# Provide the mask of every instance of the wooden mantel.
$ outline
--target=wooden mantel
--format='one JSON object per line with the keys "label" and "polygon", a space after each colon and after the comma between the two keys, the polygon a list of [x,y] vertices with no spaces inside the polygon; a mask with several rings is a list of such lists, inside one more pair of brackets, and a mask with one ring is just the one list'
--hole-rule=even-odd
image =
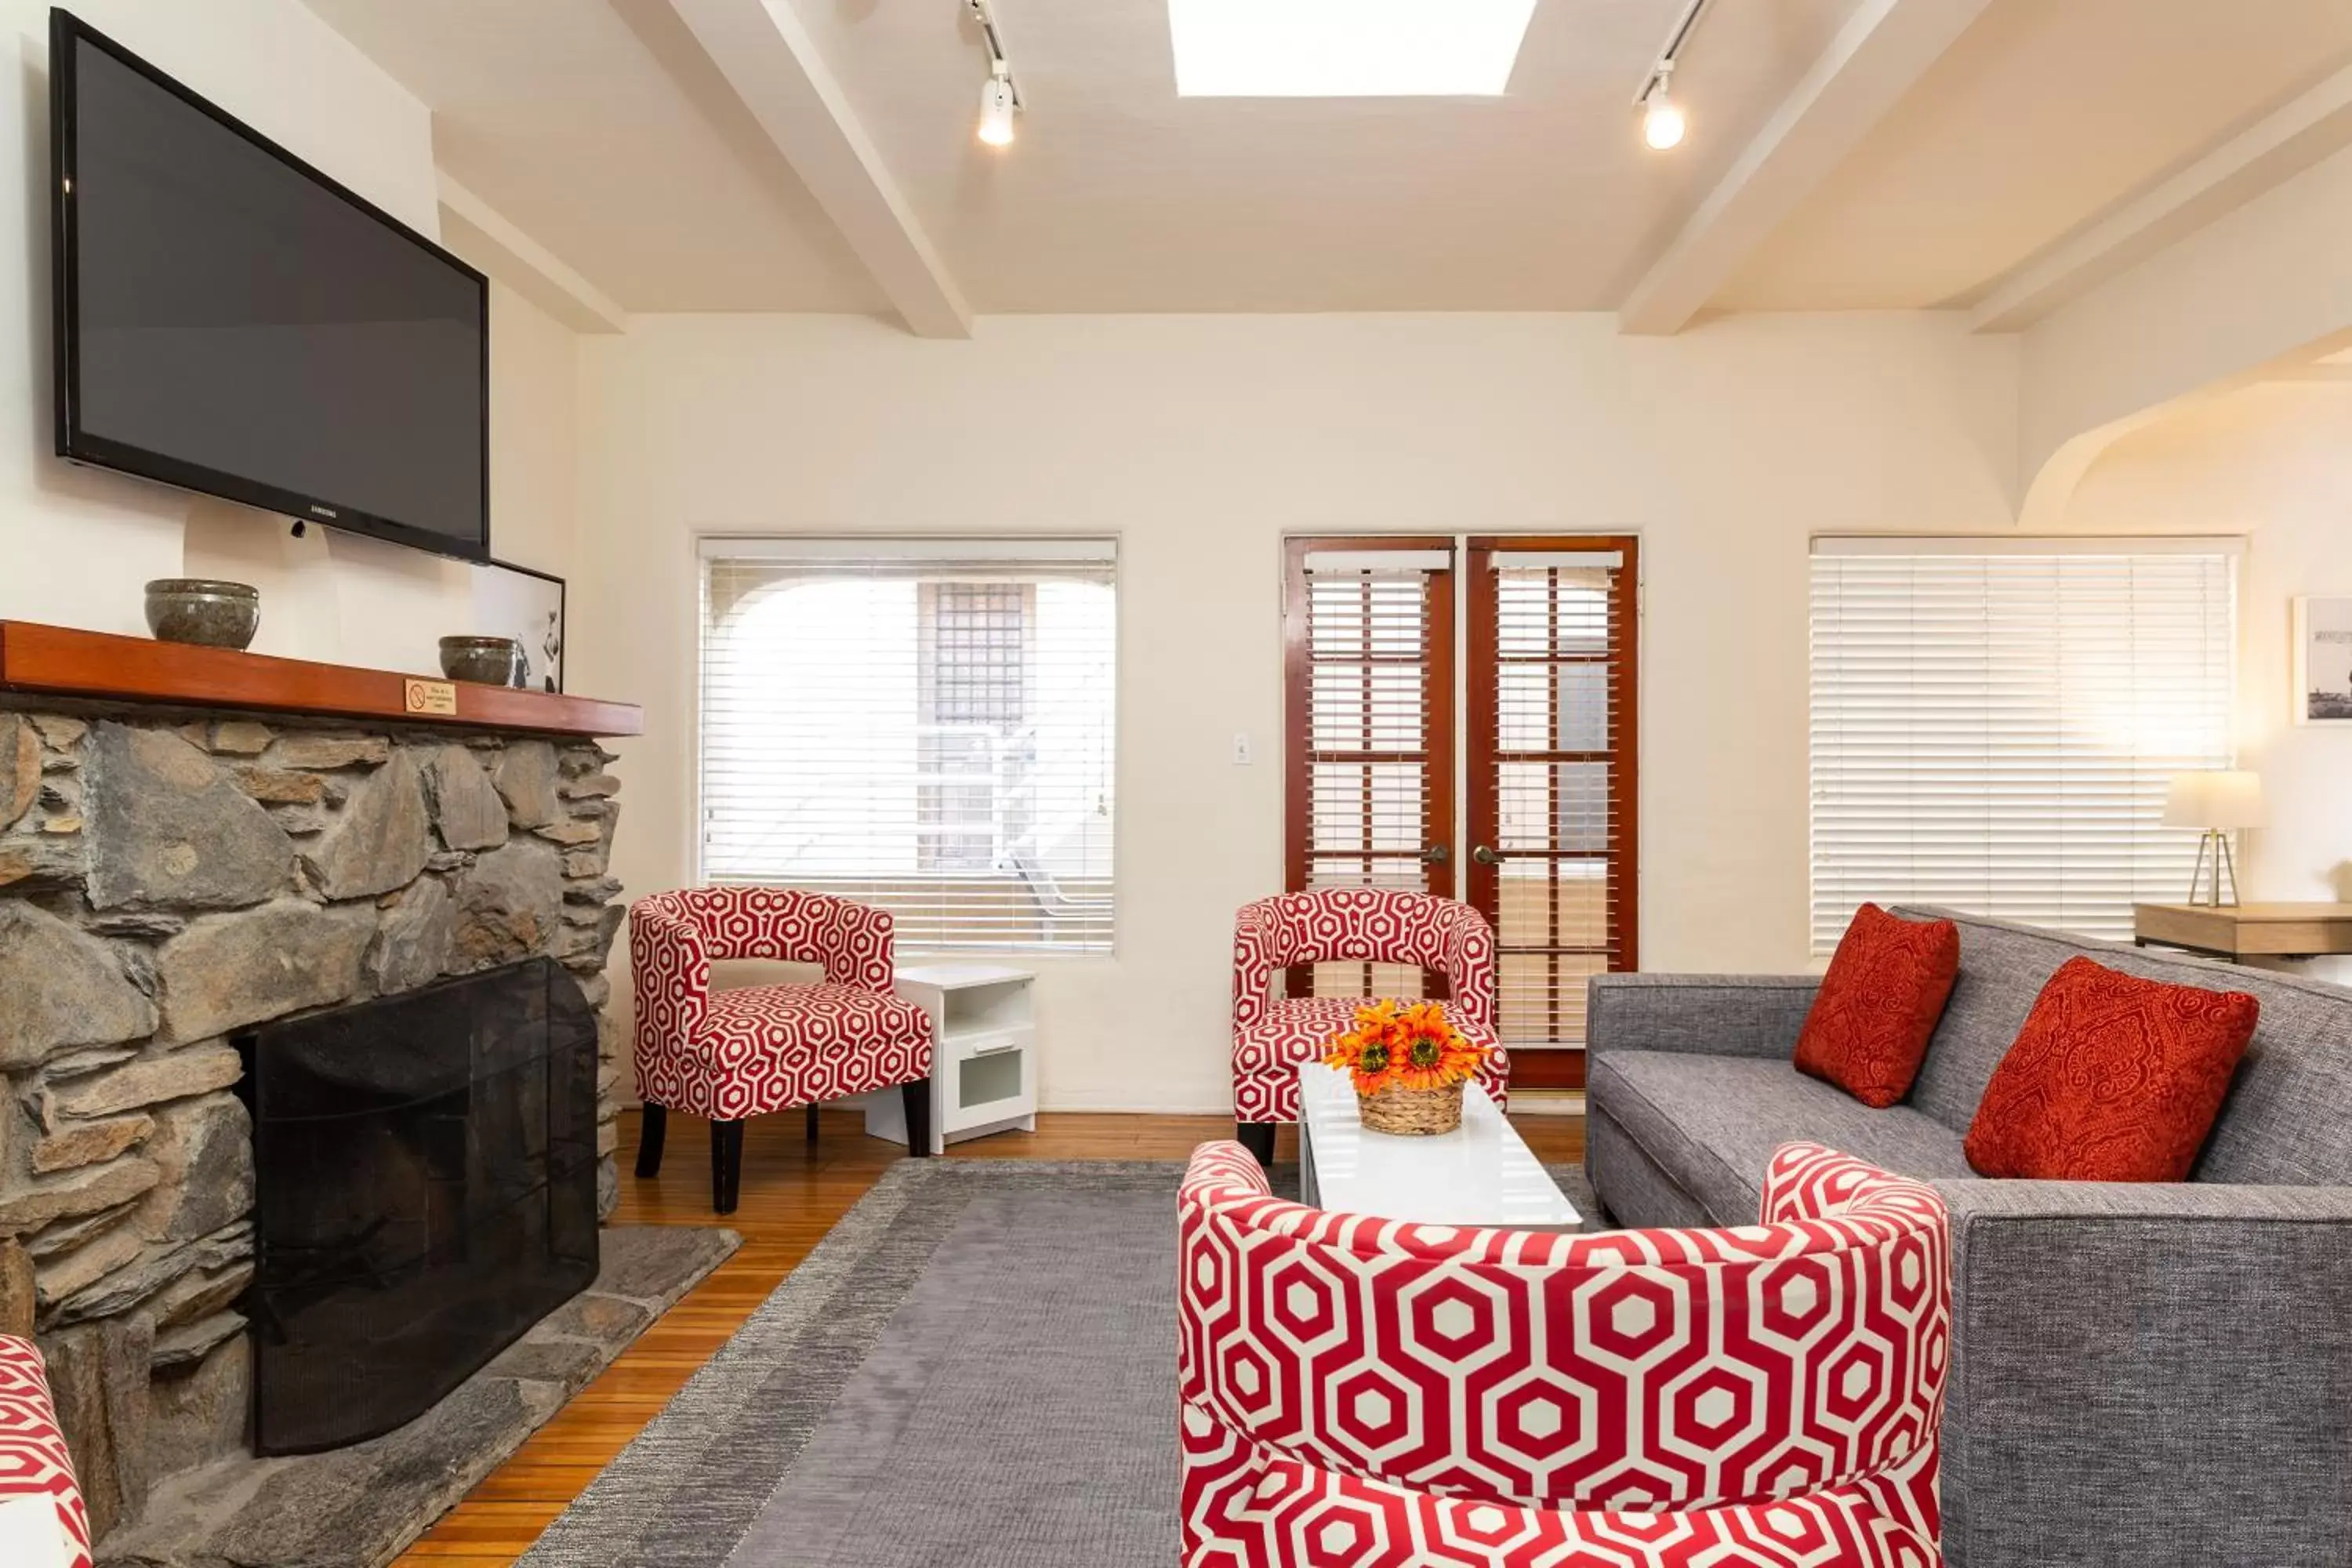
{"label": "wooden mantel", "polygon": [[410,705],[410,686],[421,677],[14,621],[0,621],[0,692],[101,701],[399,721],[596,738],[642,734],[643,710],[635,705],[472,683],[430,683],[455,687],[456,713],[418,711]]}

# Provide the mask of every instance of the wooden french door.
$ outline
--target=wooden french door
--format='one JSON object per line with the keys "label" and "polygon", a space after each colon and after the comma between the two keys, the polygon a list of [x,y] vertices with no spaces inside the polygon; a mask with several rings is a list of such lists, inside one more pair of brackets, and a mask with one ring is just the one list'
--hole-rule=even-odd
{"label": "wooden french door", "polygon": [[[1286,886],[1370,885],[1464,895],[1495,927],[1498,950],[1498,1022],[1518,1085],[1574,1088],[1582,1085],[1586,979],[1636,965],[1637,543],[1633,538],[1310,538],[1286,543]],[[1288,994],[1435,995],[1443,980],[1389,966],[1343,963],[1291,972]],[[1456,660],[1456,594],[1466,624]]]}
{"label": "wooden french door", "polygon": [[1638,542],[1631,537],[1547,538],[1474,538],[1468,542],[1465,710],[1469,857],[1467,897],[1490,921],[1497,937],[1498,1023],[1516,1083],[1532,1087],[1581,1087],[1587,980],[1594,973],[1636,968]]}
{"label": "wooden french door", "polygon": [[[1286,726],[1286,879],[1288,889],[1369,885],[1454,895],[1455,697],[1454,540],[1439,538],[1297,538],[1286,544],[1285,619],[1287,705]],[[1441,994],[1439,979],[1398,966],[1328,963],[1288,975],[1289,994]]]}

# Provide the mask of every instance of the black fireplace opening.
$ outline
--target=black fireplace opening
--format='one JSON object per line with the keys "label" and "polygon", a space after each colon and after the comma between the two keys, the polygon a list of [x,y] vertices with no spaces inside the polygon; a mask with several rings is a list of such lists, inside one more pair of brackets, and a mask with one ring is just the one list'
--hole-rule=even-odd
{"label": "black fireplace opening", "polygon": [[255,1449],[265,1456],[318,1451],[381,1436],[422,1414],[596,1277],[596,1018],[574,979],[554,962],[544,959],[263,1027],[238,1040],[247,1068],[241,1089],[253,1115],[257,1186],[257,1275],[247,1297],[255,1352]]}

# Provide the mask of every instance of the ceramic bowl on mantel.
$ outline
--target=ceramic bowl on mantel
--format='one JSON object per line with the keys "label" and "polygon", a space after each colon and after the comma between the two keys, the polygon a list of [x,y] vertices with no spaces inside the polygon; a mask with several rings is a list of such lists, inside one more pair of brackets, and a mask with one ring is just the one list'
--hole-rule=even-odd
{"label": "ceramic bowl on mantel", "polygon": [[499,686],[519,686],[524,684],[528,667],[520,643],[509,637],[481,636],[451,636],[439,638],[439,659],[444,675],[449,679]]}
{"label": "ceramic bowl on mantel", "polygon": [[247,649],[258,631],[258,591],[250,585],[228,581],[192,579],[161,579],[145,584],[145,617],[152,634],[158,640],[234,650]]}

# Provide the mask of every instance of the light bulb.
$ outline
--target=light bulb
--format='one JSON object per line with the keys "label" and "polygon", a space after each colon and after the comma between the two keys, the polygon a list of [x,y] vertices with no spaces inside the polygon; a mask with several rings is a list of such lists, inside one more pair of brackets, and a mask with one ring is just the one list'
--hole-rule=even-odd
{"label": "light bulb", "polygon": [[1010,145],[1014,140],[1014,100],[1010,79],[1001,73],[990,76],[984,86],[982,114],[978,132],[979,139],[988,145],[1001,147]]}
{"label": "light bulb", "polygon": [[1648,101],[1643,124],[1645,141],[1651,148],[1663,151],[1677,146],[1684,139],[1685,125],[1684,112],[1671,100],[1665,86],[1662,83]]}

